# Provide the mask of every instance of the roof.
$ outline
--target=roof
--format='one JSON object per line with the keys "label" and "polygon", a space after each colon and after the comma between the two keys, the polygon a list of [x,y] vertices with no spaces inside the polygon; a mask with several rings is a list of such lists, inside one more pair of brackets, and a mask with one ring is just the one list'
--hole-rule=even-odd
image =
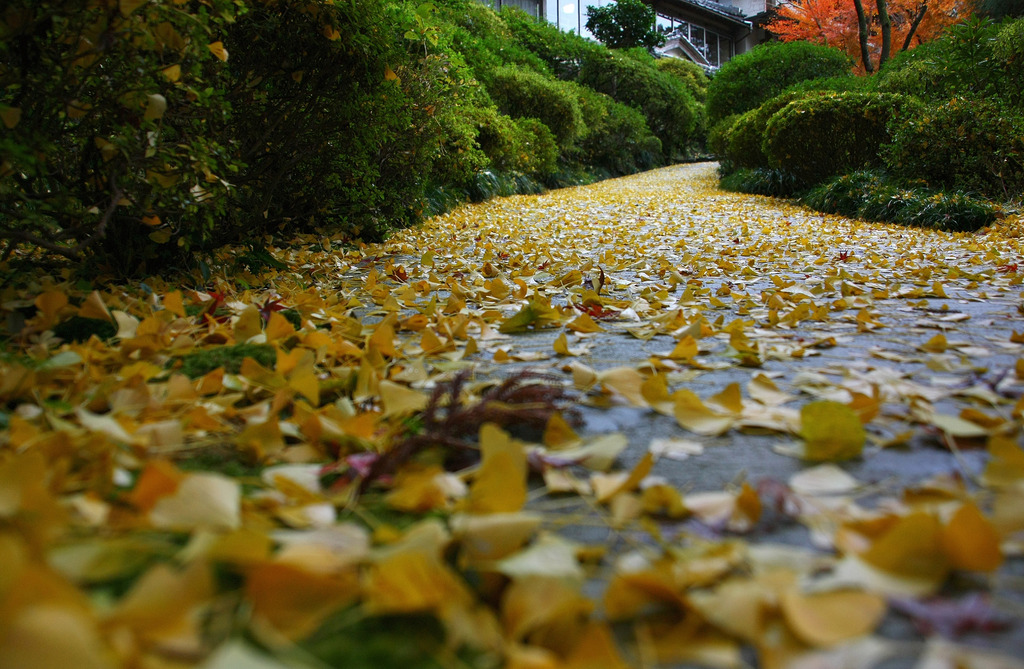
{"label": "roof", "polygon": [[710,14],[722,21],[739,26],[750,26],[739,8],[710,0],[653,0],[652,4],[656,11],[660,8],[669,9],[696,11],[702,14]]}

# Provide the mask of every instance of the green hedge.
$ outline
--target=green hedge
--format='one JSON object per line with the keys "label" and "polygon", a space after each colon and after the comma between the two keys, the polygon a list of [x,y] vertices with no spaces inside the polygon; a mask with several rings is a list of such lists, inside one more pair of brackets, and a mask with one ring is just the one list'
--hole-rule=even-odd
{"label": "green hedge", "polygon": [[586,128],[578,144],[578,153],[580,162],[605,170],[612,175],[624,175],[651,168],[657,163],[662,152],[661,142],[649,129],[642,114],[634,108],[616,102],[606,95],[577,84],[576,89]]}
{"label": "green hedge", "polygon": [[196,245],[209,237],[218,218],[228,210],[228,194],[241,166],[230,134],[225,135],[229,105],[224,89],[212,86],[224,76],[225,67],[208,45],[219,41],[228,21],[234,16],[235,3],[225,0],[181,7],[166,3],[147,3],[126,14],[86,0],[8,0],[0,20],[0,116],[4,125],[0,138],[0,236],[10,243],[27,244],[76,261],[94,257],[116,270],[133,271],[152,261],[157,241]]}
{"label": "green hedge", "polygon": [[883,150],[884,161],[894,173],[905,178],[922,179],[933,187],[968,191],[999,199],[1019,198],[1024,192],[1024,116],[992,101],[955,98],[943,104],[931,106],[895,124],[892,140]]}
{"label": "green hedge", "polygon": [[661,142],[664,160],[669,161],[684,151],[687,141],[692,138],[697,118],[697,105],[693,97],[676,77],[626,55],[610,53],[605,56],[588,60],[581,69],[579,82],[620,102],[640,110],[649,128]]}
{"label": "green hedge", "polygon": [[559,79],[574,81],[578,78],[581,67],[585,61],[607,51],[604,47],[574,33],[563,31],[553,24],[537,19],[514,7],[503,7],[500,15],[517,45],[528,50],[541,59]]}
{"label": "green hedge", "polygon": [[739,115],[723,139],[725,148],[724,155],[732,166],[739,168],[767,168],[771,164],[764,148],[768,124],[772,117],[791,102],[809,97],[809,94],[798,92],[787,92],[770,99],[757,108]]}
{"label": "green hedge", "polygon": [[852,65],[845,54],[835,49],[806,42],[797,41],[787,43],[773,42],[760,45],[751,50],[732,59],[723,65],[712,79],[708,87],[707,100],[708,124],[713,125],[727,116],[751,110],[784,91],[788,87],[800,81],[849,74]]}
{"label": "green hedge", "polygon": [[914,100],[896,94],[843,93],[815,95],[794,100],[772,116],[768,122],[763,147],[772,167],[789,171],[805,184],[814,184],[835,176],[861,169],[881,166],[880,147],[891,139],[888,127],[890,122],[915,109]]}
{"label": "green hedge", "polygon": [[563,148],[571,147],[584,128],[582,114],[573,89],[565,82],[532,71],[508,67],[501,67],[487,73],[485,80],[487,90],[501,112],[516,118],[537,118],[549,128]]}

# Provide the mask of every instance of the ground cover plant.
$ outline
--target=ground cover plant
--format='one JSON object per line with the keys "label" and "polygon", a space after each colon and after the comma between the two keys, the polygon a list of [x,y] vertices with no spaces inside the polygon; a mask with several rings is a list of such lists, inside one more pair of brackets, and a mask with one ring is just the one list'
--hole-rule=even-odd
{"label": "ground cover plant", "polygon": [[[85,283],[67,272],[5,272],[0,313],[0,667],[502,667],[845,666],[847,661],[1017,668],[1024,635],[1024,584],[1020,583],[1024,499],[1024,328],[1020,327],[1023,248],[1020,217],[1009,217],[975,234],[871,224],[717,188],[713,165],[676,166],[594,185],[466,205],[381,243],[355,247],[323,233],[263,241],[275,264],[236,266],[234,246],[219,250],[211,273]],[[866,174],[846,189],[871,186]]]}

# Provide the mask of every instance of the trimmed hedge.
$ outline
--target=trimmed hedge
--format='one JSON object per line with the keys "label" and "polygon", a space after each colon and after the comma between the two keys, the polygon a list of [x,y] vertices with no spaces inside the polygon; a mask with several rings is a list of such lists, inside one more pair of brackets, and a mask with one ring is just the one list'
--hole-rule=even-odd
{"label": "trimmed hedge", "polygon": [[835,77],[849,74],[852,66],[846,55],[836,49],[801,41],[787,43],[777,42],[763,44],[730,60],[721,67],[709,84],[707,95],[708,124],[713,125],[727,116],[751,110],[784,91],[788,87],[800,81],[828,77]]}
{"label": "trimmed hedge", "polygon": [[955,98],[944,104],[932,106],[895,124],[891,142],[884,147],[882,154],[886,163],[894,173],[905,178],[924,179],[931,187],[969,191],[1000,199],[1020,198],[1024,191],[1024,116],[990,101]]}
{"label": "trimmed hedge", "polygon": [[732,166],[742,168],[768,168],[771,164],[764,148],[768,130],[768,124],[775,114],[787,106],[791,102],[809,97],[809,94],[797,92],[787,92],[773,98],[757,108],[740,115],[724,137],[725,155]]}
{"label": "trimmed hedge", "polygon": [[793,100],[768,120],[763,147],[771,166],[788,171],[805,184],[811,185],[848,172],[883,165],[878,149],[890,140],[889,123],[914,109],[916,104],[908,97],[893,94],[844,93],[816,95]]}
{"label": "trimmed hedge", "polygon": [[641,113],[632,107],[616,102],[606,95],[580,85],[575,85],[586,128],[578,143],[578,157],[583,164],[598,166],[615,176],[630,174],[655,166],[662,152],[661,141],[651,133]]}
{"label": "trimmed hedge", "polygon": [[670,161],[683,150],[688,140],[692,137],[698,113],[697,104],[690,93],[676,77],[656,69],[649,64],[621,54],[609,53],[605,57],[589,59],[580,71],[579,82],[620,102],[639,109],[644,116],[649,128],[661,142],[664,160]]}
{"label": "trimmed hedge", "polygon": [[499,67],[485,75],[486,88],[501,112],[515,118],[537,118],[551,130],[561,147],[569,148],[584,129],[582,114],[574,92],[567,83],[531,71],[509,67]]}

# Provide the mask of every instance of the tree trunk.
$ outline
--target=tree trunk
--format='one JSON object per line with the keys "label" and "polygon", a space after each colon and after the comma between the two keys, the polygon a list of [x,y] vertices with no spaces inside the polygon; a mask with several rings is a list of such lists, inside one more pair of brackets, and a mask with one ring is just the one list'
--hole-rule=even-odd
{"label": "tree trunk", "polygon": [[902,46],[901,51],[905,51],[909,49],[911,44],[912,39],[916,32],[927,11],[928,7],[927,2],[921,4],[921,6],[911,25],[911,26]]}
{"label": "tree trunk", "polygon": [[854,0],[854,3],[858,19],[858,27],[861,55],[866,74],[871,74],[873,69],[869,47],[867,17],[863,5],[862,0]]}
{"label": "tree trunk", "polygon": [[879,58],[878,67],[879,71],[889,58],[891,50],[891,21],[887,7],[887,0],[876,0],[882,35],[882,41],[881,52]]}

